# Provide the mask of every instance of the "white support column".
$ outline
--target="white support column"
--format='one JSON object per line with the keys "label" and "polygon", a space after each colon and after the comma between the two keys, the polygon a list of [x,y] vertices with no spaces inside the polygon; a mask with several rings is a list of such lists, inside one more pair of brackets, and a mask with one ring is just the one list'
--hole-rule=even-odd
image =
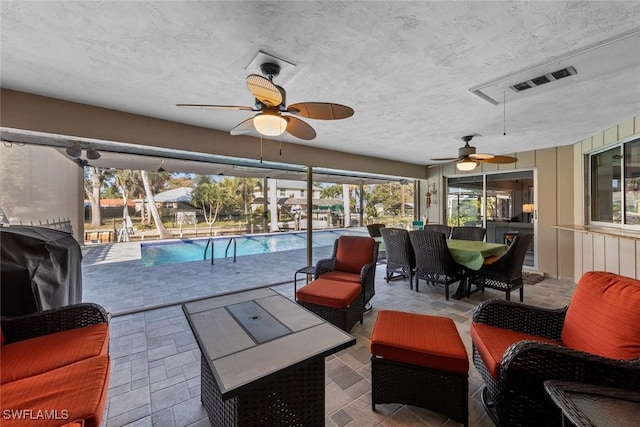
{"label": "white support column", "polygon": [[277,180],[269,178],[268,180],[268,193],[270,216],[270,231],[275,232],[279,231],[278,220],[277,195]]}
{"label": "white support column", "polygon": [[348,184],[343,184],[343,192],[344,214],[344,227],[349,227],[350,225],[350,188]]}

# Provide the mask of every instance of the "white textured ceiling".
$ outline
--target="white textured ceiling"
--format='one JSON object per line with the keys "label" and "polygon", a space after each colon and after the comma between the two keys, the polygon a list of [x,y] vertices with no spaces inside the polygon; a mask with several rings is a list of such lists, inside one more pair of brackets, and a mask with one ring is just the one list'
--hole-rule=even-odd
{"label": "white textured ceiling", "polygon": [[573,143],[640,113],[640,67],[633,67],[595,79],[567,84],[556,82],[558,88],[518,99],[515,95],[506,94],[506,137],[503,133],[503,105],[494,106],[468,92],[470,88],[640,27],[640,2],[543,1],[521,2],[388,1],[382,2],[333,1],[271,2],[250,1],[166,2],[66,1],[34,2],[1,2],[1,87],[227,131],[252,114],[245,111],[206,111],[175,108],[175,103],[199,103],[253,105],[244,80],[253,70],[245,69],[260,49],[297,65],[295,70],[278,82],[287,89],[288,104],[307,101],[333,102],[352,106],[356,115],[341,121],[306,120],[319,135],[312,142],[290,138],[286,141],[420,164],[431,164],[430,158],[455,156],[463,135],[474,133],[483,135],[473,141],[479,151],[504,154]]}

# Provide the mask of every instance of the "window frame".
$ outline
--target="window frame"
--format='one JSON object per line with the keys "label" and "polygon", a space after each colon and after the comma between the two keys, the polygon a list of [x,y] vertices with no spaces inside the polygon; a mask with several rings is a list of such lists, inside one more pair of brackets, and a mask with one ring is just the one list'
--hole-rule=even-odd
{"label": "window frame", "polygon": [[[585,153],[585,188],[587,199],[585,205],[586,212],[585,213],[586,224],[593,226],[618,229],[623,230],[640,231],[640,224],[627,224],[626,221],[626,166],[626,157],[625,144],[629,144],[635,142],[640,143],[640,135],[634,133],[634,135],[606,145]],[[621,149],[622,161],[620,165],[620,173],[621,191],[620,189],[621,218],[620,223],[593,220],[593,205],[594,197],[592,191],[593,182],[592,169],[592,157],[614,149]]]}

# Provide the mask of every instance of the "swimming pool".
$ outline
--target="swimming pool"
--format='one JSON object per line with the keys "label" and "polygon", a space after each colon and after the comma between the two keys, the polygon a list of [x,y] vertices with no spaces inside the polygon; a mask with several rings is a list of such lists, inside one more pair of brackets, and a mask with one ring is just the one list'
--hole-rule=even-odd
{"label": "swimming pool", "polygon": [[[227,250],[227,257],[233,257],[233,243],[226,251],[231,238],[235,238],[237,256],[260,254],[290,250],[305,249],[307,244],[306,232],[298,232],[254,235],[224,236],[212,238],[214,245],[214,259],[224,258]],[[203,260],[204,251],[209,238],[200,239],[185,239],[177,241],[170,241],[141,243],[141,258],[143,266],[147,266]],[[369,235],[364,231],[340,229],[327,231],[313,231],[313,247],[332,246],[337,238],[342,235]],[[210,259],[210,246],[207,252],[207,259]]]}

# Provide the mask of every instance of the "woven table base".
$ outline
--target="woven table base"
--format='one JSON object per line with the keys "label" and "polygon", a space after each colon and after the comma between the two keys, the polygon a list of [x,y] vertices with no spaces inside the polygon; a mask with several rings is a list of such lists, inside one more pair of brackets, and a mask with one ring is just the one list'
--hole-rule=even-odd
{"label": "woven table base", "polygon": [[275,379],[268,379],[230,399],[222,400],[219,388],[206,360],[202,358],[201,398],[212,426],[245,426],[249,427],[278,426],[322,426],[325,421],[325,361],[323,357],[317,357],[308,363],[297,366]]}

